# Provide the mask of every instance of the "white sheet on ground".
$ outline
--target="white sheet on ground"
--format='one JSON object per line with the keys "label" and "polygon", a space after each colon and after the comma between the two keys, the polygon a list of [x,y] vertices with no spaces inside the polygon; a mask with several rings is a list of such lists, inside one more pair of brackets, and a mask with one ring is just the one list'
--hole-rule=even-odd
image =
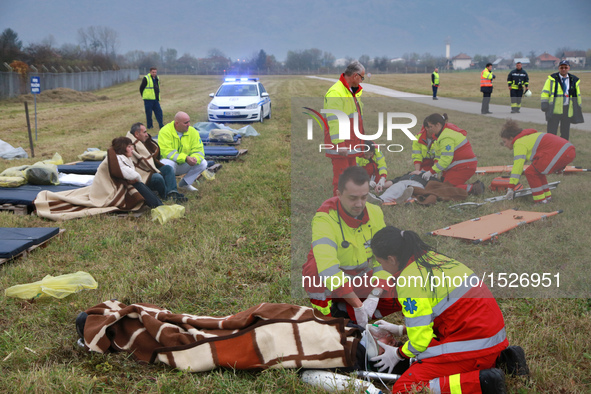
{"label": "white sheet on ground", "polygon": [[64,184],[78,186],[82,186],[82,187],[91,185],[95,176],[93,175],[74,174],[64,173],[59,173],[58,176],[60,184]]}
{"label": "white sheet on ground", "polygon": [[210,122],[196,122],[193,126],[197,131],[201,132],[205,132],[209,133],[212,129],[221,129],[233,131],[235,133],[244,137],[249,136],[257,136],[260,134],[250,125],[245,126],[237,130],[225,125],[220,123]]}
{"label": "white sheet on ground", "polygon": [[15,148],[8,143],[0,139],[0,158],[7,159],[28,158],[27,152],[21,147]]}

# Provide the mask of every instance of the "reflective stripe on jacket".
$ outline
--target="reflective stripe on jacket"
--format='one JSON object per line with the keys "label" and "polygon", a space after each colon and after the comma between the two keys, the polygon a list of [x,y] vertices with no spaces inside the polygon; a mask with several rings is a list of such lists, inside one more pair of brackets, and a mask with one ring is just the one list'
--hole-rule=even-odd
{"label": "reflective stripe on jacket", "polygon": [[[390,276],[374,258],[371,248],[371,239],[376,232],[385,227],[383,213],[380,207],[372,204],[366,204],[362,220],[351,217],[343,210],[338,197],[334,197],[325,201],[315,215],[312,221],[312,246],[307,261],[304,265],[304,273],[314,272],[308,266],[312,264],[316,266],[318,274],[322,280],[326,280],[326,287],[320,286],[313,288],[306,287],[306,291],[312,298],[321,299],[332,296],[339,297],[355,291],[349,278],[370,274],[384,281]],[[343,241],[348,242],[348,247],[343,247]]]}
{"label": "reflective stripe on jacket", "polygon": [[527,73],[524,69],[520,70],[515,69],[509,73],[507,79],[508,85],[511,89],[518,90],[523,89],[523,87],[527,87],[529,84],[529,78]]}
{"label": "reflective stripe on jacket", "polygon": [[376,182],[381,178],[387,178],[387,167],[385,159],[382,152],[376,150],[373,157],[369,160],[362,156],[356,158],[357,165],[365,168],[369,176],[374,176]]}
{"label": "reflective stripe on jacket", "polygon": [[514,188],[517,184],[522,173],[526,160],[530,161],[536,170],[541,173],[546,175],[556,162],[562,155],[572,144],[566,140],[556,135],[545,133],[540,133],[533,129],[525,129],[512,140],[514,156],[513,159],[513,165],[510,177],[510,188]]}
{"label": "reflective stripe on jacket", "polygon": [[[155,90],[154,89],[154,85],[152,77],[150,73],[148,73],[145,77],[147,84],[143,91],[142,96],[143,100],[156,100]],[[160,92],[158,95],[158,100],[160,100]],[[159,80],[157,76],[156,79],[159,84]]]}
{"label": "reflective stripe on jacket", "polygon": [[413,161],[413,164],[420,164],[427,160],[433,160],[435,157],[435,150],[433,146],[434,140],[428,139],[425,128],[421,127],[420,133],[416,135],[417,138],[418,139],[412,142],[412,153],[411,157]]}
{"label": "reflective stripe on jacket", "polygon": [[481,76],[480,87],[491,87],[493,86],[492,82],[493,78],[493,73],[486,68],[482,71]]}
{"label": "reflective stripe on jacket", "polygon": [[477,161],[477,159],[472,149],[471,145],[466,136],[468,132],[450,123],[446,123],[444,127],[433,144],[436,154],[436,160],[432,170],[435,173],[445,171],[457,165]]}
{"label": "reflective stripe on jacket", "polygon": [[398,299],[401,305],[409,340],[399,350],[399,354],[407,358],[414,357],[420,360],[438,357],[432,362],[450,362],[485,356],[500,351],[508,346],[502,313],[490,291],[468,267],[455,260],[433,252],[427,252],[431,259],[430,264],[437,264],[430,275],[426,268],[411,260],[396,279]]}
{"label": "reflective stripe on jacket", "polygon": [[[563,114],[564,93],[560,79],[561,78],[559,73],[554,73],[548,77],[544,85],[541,95],[541,103],[548,102],[551,107],[553,106],[553,114]],[[579,83],[580,83],[579,78],[569,73],[569,99],[568,116],[573,117],[573,101],[576,96],[577,103],[581,106],[582,102]],[[555,97],[561,98],[556,100]]]}
{"label": "reflective stripe on jacket", "polygon": [[[362,94],[362,88],[360,85],[355,95],[359,109],[358,109],[353,94],[344,77],[343,73],[340,78],[327,92],[324,99],[324,109],[335,109],[341,111],[349,117],[350,139],[346,140],[339,139],[339,123],[336,115],[328,113],[326,115],[328,123],[328,130],[325,130],[324,143],[349,149],[349,147],[353,148],[356,145],[365,143],[355,135],[354,128],[356,126],[361,134],[364,134],[362,123],[363,104],[359,98]],[[326,157],[334,157],[337,153],[336,149],[326,150]],[[356,156],[360,156],[361,152],[348,151],[348,155]]]}
{"label": "reflective stripe on jacket", "polygon": [[160,131],[158,135],[158,144],[160,148],[162,158],[168,159],[174,161],[178,164],[182,164],[186,162],[186,157],[189,156],[196,158],[199,164],[204,158],[204,148],[198,131],[190,125],[188,131],[182,135],[180,139],[172,121],[165,125]]}

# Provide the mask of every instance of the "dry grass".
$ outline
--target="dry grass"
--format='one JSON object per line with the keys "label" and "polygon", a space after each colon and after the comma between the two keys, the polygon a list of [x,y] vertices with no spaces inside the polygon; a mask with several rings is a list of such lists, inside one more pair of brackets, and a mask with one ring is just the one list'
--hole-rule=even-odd
{"label": "dry grass", "polygon": [[[321,97],[330,84],[300,77],[265,77],[261,79],[273,99],[273,120],[253,125],[262,135],[244,140],[243,146],[251,150],[243,159],[225,164],[213,182],[201,183],[199,197],[190,196],[185,217],[163,228],[145,218],[125,220],[98,217],[55,224],[32,216],[22,217],[0,212],[0,227],[58,226],[67,230],[63,236],[37,252],[0,268],[0,288],[35,281],[47,274],[57,275],[85,269],[100,282],[97,290],[82,292],[62,300],[44,299],[33,302],[2,298],[0,304],[0,392],[87,392],[321,392],[300,382],[295,371],[283,370],[256,373],[226,370],[200,374],[186,374],[161,365],[138,365],[127,354],[86,355],[75,346],[74,319],[78,312],[112,297],[125,303],[150,302],[177,312],[216,315],[231,314],[261,302],[286,302],[307,305],[307,300],[291,295],[310,243],[310,219],[320,203],[330,195],[330,162],[304,138],[306,116],[302,115],[302,104],[317,105],[304,97]],[[499,299],[505,317],[510,341],[525,347],[532,372],[532,382],[526,384],[514,378],[509,381],[512,392],[583,393],[590,391],[591,349],[586,333],[591,330],[590,303],[585,299]],[[426,238],[433,246],[476,269],[556,269],[580,280],[570,282],[578,286],[588,284],[589,223],[586,200],[591,190],[586,174],[558,178],[564,182],[555,194],[557,201],[550,209],[565,209],[563,215],[504,234],[497,244],[474,246],[451,239]],[[0,162],[0,169],[51,157],[56,150],[69,162],[88,147],[107,147],[111,139],[124,134],[132,123],[145,119],[136,81],[93,93],[109,99],[92,102],[39,103],[39,139],[35,159]],[[177,110],[187,111],[194,122],[205,120],[209,93],[214,91],[221,81],[214,77],[164,76],[163,80],[163,104],[165,121],[171,121]],[[441,204],[435,207],[384,207],[386,222],[424,234],[432,229],[512,206],[507,204],[456,214]],[[502,120],[449,112],[451,120],[467,130],[475,150],[483,165],[508,164],[512,153],[498,148],[498,133]],[[22,102],[0,102],[0,127],[3,139],[15,146],[28,147]],[[436,109],[394,100],[371,99],[369,94],[365,101],[369,129],[376,130],[377,110],[388,111],[394,108],[413,113],[420,119]],[[391,175],[410,170],[409,142],[402,140],[405,152],[386,155]],[[590,167],[590,137],[586,133],[572,133],[578,152],[576,164]],[[412,75],[372,76],[400,82]],[[522,209],[533,209],[528,200],[514,203]],[[442,74],[443,91],[448,74]],[[489,183],[491,176],[480,178]]]}

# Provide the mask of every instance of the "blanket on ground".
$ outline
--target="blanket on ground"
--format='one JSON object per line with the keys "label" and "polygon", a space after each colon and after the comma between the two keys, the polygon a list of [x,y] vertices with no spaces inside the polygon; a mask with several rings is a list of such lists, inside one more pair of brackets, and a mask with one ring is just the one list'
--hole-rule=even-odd
{"label": "blanket on ground", "polygon": [[53,220],[66,220],[115,211],[137,211],[142,207],[144,200],[140,193],[124,179],[119,166],[115,152],[109,147],[106,159],[99,166],[95,177],[91,186],[57,193],[46,191],[40,192],[34,202],[38,216]]}
{"label": "blanket on ground", "polygon": [[413,197],[417,198],[417,203],[423,205],[432,205],[439,201],[461,201],[466,199],[468,195],[466,190],[456,187],[447,182],[433,181],[429,181],[424,189],[415,188],[413,192]]}
{"label": "blanket on ground", "polygon": [[220,366],[237,369],[259,369],[285,367],[290,368],[328,368],[354,366],[358,340],[355,336],[357,329],[346,327],[344,319],[319,317],[312,308],[286,304],[262,303],[238,314],[222,317],[197,316],[188,314],[176,314],[151,304],[133,304],[128,306],[114,300],[104,302],[89,309],[84,329],[84,343],[90,350],[102,353],[117,351],[130,352],[140,362],[162,362],[179,369],[194,372],[208,371]]}

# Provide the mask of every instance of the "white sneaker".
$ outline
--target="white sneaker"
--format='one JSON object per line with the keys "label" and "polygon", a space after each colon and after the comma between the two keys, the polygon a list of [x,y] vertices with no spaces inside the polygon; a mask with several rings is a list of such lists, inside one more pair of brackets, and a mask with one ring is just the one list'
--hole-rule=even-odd
{"label": "white sneaker", "polygon": [[396,203],[398,204],[402,204],[406,203],[407,200],[412,197],[413,191],[414,193],[414,188],[411,186],[410,186],[406,188],[400,197],[396,199]]}
{"label": "white sneaker", "polygon": [[180,186],[179,185],[178,190],[182,191],[186,193],[196,192],[199,190],[191,185],[187,185],[185,186]]}

